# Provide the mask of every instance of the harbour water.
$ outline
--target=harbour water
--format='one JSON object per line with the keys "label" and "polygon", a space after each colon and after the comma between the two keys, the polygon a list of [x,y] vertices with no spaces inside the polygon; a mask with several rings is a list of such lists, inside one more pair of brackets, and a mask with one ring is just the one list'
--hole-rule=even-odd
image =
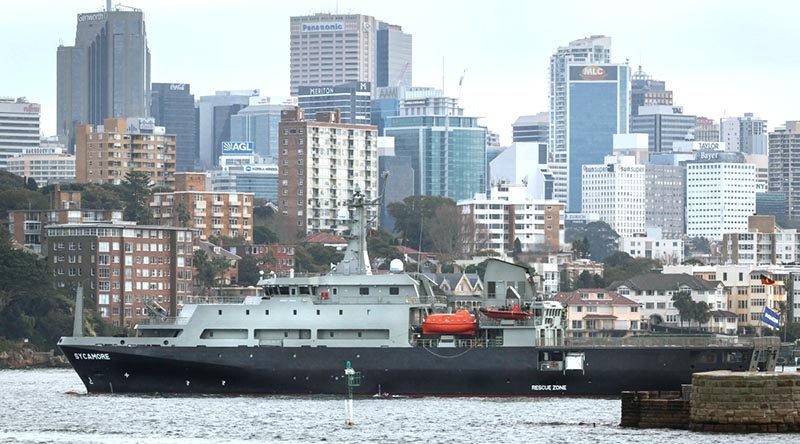
{"label": "harbour water", "polygon": [[463,398],[355,399],[355,427],[349,428],[344,425],[345,402],[339,397],[263,397],[88,395],[77,375],[70,369],[37,369],[33,370],[0,370],[0,443],[235,443],[292,442],[482,443],[486,442],[531,443],[697,443],[719,443],[786,442],[787,436],[706,434],[669,430],[634,430],[619,428],[620,400],[607,399],[537,398]]}

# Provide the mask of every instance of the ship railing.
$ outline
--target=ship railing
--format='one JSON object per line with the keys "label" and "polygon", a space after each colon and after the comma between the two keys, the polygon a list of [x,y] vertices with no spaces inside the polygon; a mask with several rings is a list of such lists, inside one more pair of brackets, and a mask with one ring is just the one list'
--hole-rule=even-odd
{"label": "ship railing", "polygon": [[[502,347],[502,339],[474,338],[457,338],[451,343],[454,348],[479,348]],[[418,338],[413,343],[414,346],[426,348],[435,348],[439,346],[440,340],[439,338]]]}
{"label": "ship railing", "polygon": [[169,317],[163,317],[143,319],[138,321],[138,325],[147,325],[151,326],[164,325],[185,325],[188,323],[189,317],[171,316]]}
{"label": "ship railing", "polygon": [[605,337],[583,338],[565,338],[565,345],[569,347],[687,347],[724,347],[731,346],[747,348],[775,346],[779,345],[779,337],[759,337],[715,336],[654,336]]}
{"label": "ship railing", "polygon": [[186,296],[185,304],[242,304],[245,299],[245,296],[220,296],[212,295],[210,296]]}
{"label": "ship railing", "polygon": [[515,320],[490,318],[483,315],[479,317],[479,323],[482,327],[511,326],[537,326],[541,324],[541,318],[533,318]]}

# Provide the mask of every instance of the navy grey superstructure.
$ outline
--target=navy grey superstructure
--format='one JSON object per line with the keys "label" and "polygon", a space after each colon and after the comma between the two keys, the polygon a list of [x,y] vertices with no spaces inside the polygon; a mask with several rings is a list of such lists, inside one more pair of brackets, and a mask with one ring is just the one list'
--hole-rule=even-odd
{"label": "navy grey superstructure", "polygon": [[[264,296],[248,296],[242,301],[185,305],[176,318],[163,317],[157,306],[152,307],[151,323],[137,325],[135,337],[62,337],[58,344],[90,392],[260,393],[287,394],[343,393],[342,368],[348,360],[362,373],[361,394],[385,393],[423,395],[618,395],[621,390],[675,390],[691,380],[691,372],[717,369],[748,370],[773,368],[777,350],[771,338],[756,338],[756,345],[713,338],[679,343],[654,340],[600,343],[578,339],[568,343],[564,337],[562,305],[556,301],[536,300],[534,283],[526,267],[493,259],[487,263],[482,303],[493,310],[447,315],[446,299],[433,281],[421,274],[402,272],[402,263],[393,263],[389,274],[372,274],[367,253],[367,207],[378,205],[357,192],[349,204],[351,223],[346,254],[330,273],[320,276],[271,276],[261,280]],[[431,319],[468,320],[464,330],[450,330],[452,324],[433,329]]]}

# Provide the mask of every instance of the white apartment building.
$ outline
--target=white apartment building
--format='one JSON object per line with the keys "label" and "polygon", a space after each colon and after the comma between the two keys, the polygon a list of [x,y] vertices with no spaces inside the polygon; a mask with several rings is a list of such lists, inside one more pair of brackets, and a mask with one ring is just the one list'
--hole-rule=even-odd
{"label": "white apartment building", "polygon": [[531,200],[526,197],[526,186],[502,183],[494,186],[488,196],[484,193],[477,193],[473,199],[462,200],[457,203],[461,211],[462,221],[465,232],[464,251],[471,252],[490,249],[501,255],[513,253],[517,239],[522,252],[543,253],[557,253],[564,242],[564,205],[554,200]]}
{"label": "white apartment building", "polygon": [[335,85],[351,81],[364,81],[376,84],[376,19],[371,16],[356,14],[335,14],[319,13],[314,15],[290,17],[290,87],[292,96],[297,96],[299,85],[312,86]]}
{"label": "white apartment building", "polygon": [[712,151],[714,152],[698,151],[695,161],[686,163],[686,234],[690,237],[704,237],[717,240],[721,239],[724,233],[746,231],[748,227],[748,217],[755,212],[756,176],[756,165],[743,163],[743,156],[739,153]]}
{"label": "white apartment building", "polygon": [[0,97],[0,169],[7,169],[7,160],[17,154],[22,154],[23,150],[40,147],[40,105],[35,103],[27,103],[24,98],[16,99],[5,97]]}
{"label": "white apartment building", "polygon": [[565,47],[559,47],[550,59],[549,74],[549,142],[550,166],[554,176],[554,198],[563,202],[567,202],[568,188],[567,112],[568,66],[573,63],[578,64],[582,63],[607,64],[611,63],[611,38],[603,35],[596,35],[572,41]]}
{"label": "white apartment building", "polygon": [[683,261],[683,240],[679,239],[664,239],[661,228],[655,227],[646,227],[646,233],[629,236],[621,236],[619,239],[619,250],[626,253],[635,258],[644,258],[658,260],[664,265],[679,264]]}
{"label": "white apartment building", "polygon": [[797,262],[798,240],[797,229],[783,229],[775,224],[775,217],[770,215],[753,215],[748,218],[748,229],[741,232],[724,233],[721,252],[722,256],[722,263],[755,266],[790,264]]}
{"label": "white apartment building", "polygon": [[21,177],[33,178],[39,186],[44,186],[49,184],[74,182],[76,173],[75,166],[75,156],[66,153],[63,146],[43,146],[36,148],[24,148],[22,153],[6,159],[8,171]]}
{"label": "white apartment building", "polygon": [[645,166],[635,162],[635,156],[606,156],[604,165],[582,165],[582,212],[598,214],[601,220],[607,223],[621,236],[631,237],[635,234],[645,233]]}

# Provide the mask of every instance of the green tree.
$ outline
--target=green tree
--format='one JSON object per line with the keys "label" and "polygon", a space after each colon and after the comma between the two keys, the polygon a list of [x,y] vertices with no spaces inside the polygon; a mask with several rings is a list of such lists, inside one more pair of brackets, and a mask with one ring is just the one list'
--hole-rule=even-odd
{"label": "green tree", "polygon": [[86,184],[81,191],[81,204],[82,208],[91,209],[108,209],[115,210],[124,209],[125,205],[123,201],[122,190],[122,186],[110,184]]}
{"label": "green tree", "polygon": [[589,243],[588,238],[584,236],[582,239],[576,239],[572,241],[572,249],[573,259],[587,259],[589,256]]}
{"label": "green tree", "polygon": [[26,188],[29,190],[34,191],[38,191],[38,185],[35,179],[29,176],[26,180]]}
{"label": "green tree", "polygon": [[342,260],[343,253],[339,252],[334,248],[316,244],[307,244],[305,245],[299,245],[295,247],[295,267],[297,271],[311,273],[324,273],[330,271],[330,264],[335,264]]}
{"label": "green tree", "polygon": [[256,285],[259,279],[258,261],[255,256],[249,254],[242,257],[238,264],[238,283],[245,286]]}
{"label": "green tree", "polygon": [[594,277],[588,270],[583,270],[578,277],[576,284],[576,288],[580,289],[587,288],[595,288],[595,282]]}
{"label": "green tree", "polygon": [[680,325],[682,328],[684,320],[688,320],[691,328],[691,321],[693,318],[693,301],[689,292],[687,291],[679,291],[672,294],[673,306],[678,310],[680,318]]}
{"label": "green tree", "polygon": [[[387,207],[389,214],[395,218],[395,232],[399,233],[403,244],[426,251],[434,249],[434,242],[430,237],[431,232],[437,232],[440,224],[433,230],[425,228],[428,224],[432,224],[438,208],[442,206],[455,206],[455,202],[449,198],[438,196],[408,196],[401,202],[390,203]],[[448,224],[455,225],[459,224],[459,220],[447,220]]]}
{"label": "green tree", "polygon": [[692,319],[698,323],[698,329],[702,328],[702,325],[706,323],[710,320],[711,316],[710,311],[711,306],[704,301],[694,302],[694,300],[692,304],[691,311]]}
{"label": "green tree", "polygon": [[210,289],[219,285],[219,281],[224,273],[231,267],[228,260],[221,256],[215,257],[210,257],[205,250],[200,249],[195,251],[193,259],[196,272],[196,278],[204,293],[207,294]]}
{"label": "green tree", "polygon": [[148,224],[152,223],[152,215],[149,209],[149,200],[153,193],[151,180],[149,174],[139,171],[128,171],[125,176],[125,180],[122,185],[121,194],[125,205],[124,212],[124,216],[125,220],[135,221],[141,224]]}
{"label": "green tree", "polygon": [[374,234],[367,238],[369,256],[373,260],[380,258],[384,259],[383,263],[378,268],[388,268],[388,263],[393,259],[402,258],[402,256],[397,248],[396,239],[388,232],[382,228],[378,228],[374,233]]}
{"label": "green tree", "polygon": [[188,209],[183,200],[182,200],[175,206],[175,214],[177,215],[179,226],[184,228],[188,227],[188,225],[191,219],[191,215]]}
{"label": "green tree", "polygon": [[588,258],[595,261],[601,261],[618,251],[618,243],[619,235],[606,223],[601,221],[597,221],[586,224],[580,224],[568,223],[565,230],[565,242],[571,243],[578,239],[586,239],[588,244],[586,248],[588,251]]}
{"label": "green tree", "polygon": [[269,226],[263,225],[253,226],[253,242],[256,244],[275,244],[279,242],[278,236]]}
{"label": "green tree", "polygon": [[653,270],[661,267],[660,261],[643,258],[634,258],[624,252],[618,251],[606,257],[603,261],[604,267],[603,278],[609,285],[615,282],[627,280],[632,277],[650,272]]}

